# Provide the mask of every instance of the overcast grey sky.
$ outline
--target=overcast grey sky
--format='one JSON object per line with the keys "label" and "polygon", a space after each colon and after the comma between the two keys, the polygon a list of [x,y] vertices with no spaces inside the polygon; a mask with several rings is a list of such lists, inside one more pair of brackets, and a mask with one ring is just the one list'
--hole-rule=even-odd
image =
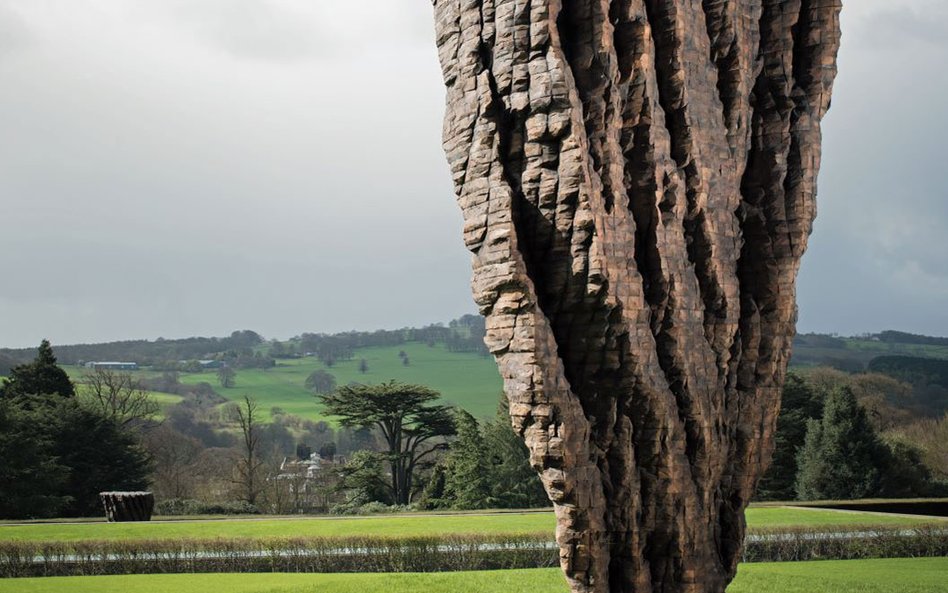
{"label": "overcast grey sky", "polygon": [[[223,334],[244,327],[281,339],[303,332],[394,327],[446,320],[474,310],[469,291],[469,257],[461,242],[460,219],[440,144],[444,96],[433,38],[429,0],[0,0],[0,346],[27,346],[47,336],[56,343]],[[948,249],[944,143],[948,135],[948,4],[943,0],[849,0],[844,12],[844,42],[833,108],[825,123],[825,150],[820,185],[820,213],[800,280],[800,331],[853,333],[891,328],[948,336]]]}

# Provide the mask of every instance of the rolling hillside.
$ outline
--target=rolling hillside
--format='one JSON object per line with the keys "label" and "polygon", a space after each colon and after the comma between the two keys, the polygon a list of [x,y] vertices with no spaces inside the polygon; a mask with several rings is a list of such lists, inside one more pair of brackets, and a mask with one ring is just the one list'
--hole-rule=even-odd
{"label": "rolling hillside", "polygon": [[[219,395],[230,400],[237,400],[246,395],[254,397],[268,418],[273,407],[309,420],[332,420],[323,416],[311,391],[305,387],[306,378],[314,371],[323,370],[333,375],[338,386],[350,383],[378,383],[390,380],[425,385],[440,392],[446,403],[463,408],[477,417],[491,416],[496,410],[502,391],[502,381],[492,358],[475,353],[449,352],[443,344],[428,345],[412,342],[397,346],[356,349],[352,359],[337,362],[329,367],[313,356],[277,360],[274,367],[265,369],[240,369],[236,371],[235,386],[227,389],[220,386],[215,370],[198,373],[179,373],[180,382],[187,385],[209,383]],[[164,407],[183,399],[177,395],[154,393]],[[87,370],[76,366],[65,366],[73,380],[80,380]],[[140,378],[154,377],[161,373],[145,369],[131,373]],[[366,360],[369,369],[363,374],[358,370],[362,359]],[[408,356],[409,364],[405,366],[399,354],[403,350]]]}
{"label": "rolling hillside", "polygon": [[[236,399],[246,394],[253,395],[267,412],[273,407],[282,408],[285,412],[310,419],[323,419],[312,393],[303,385],[309,374],[317,370],[325,370],[335,377],[338,386],[350,383],[378,383],[390,380],[422,384],[440,392],[447,403],[463,408],[479,418],[492,415],[496,409],[502,389],[502,382],[492,358],[473,353],[451,353],[441,343],[433,346],[417,343],[408,343],[399,346],[358,349],[351,360],[340,361],[329,367],[314,357],[280,360],[272,369],[249,369],[237,371],[236,384],[233,388],[225,389],[215,386],[216,391],[228,399]],[[216,376],[213,372],[181,374],[180,379],[183,383],[207,382],[216,385]],[[359,362],[362,358],[368,362],[368,370],[364,374],[359,372]],[[399,355],[400,350],[408,355],[409,365],[405,367]]]}
{"label": "rolling hillside", "polygon": [[[502,383],[492,358],[482,353],[451,351],[443,334],[450,332],[480,341],[471,331],[452,322],[451,329],[441,326],[318,337],[322,341],[345,340],[352,345],[346,355],[327,365],[325,356],[310,355],[271,359],[269,368],[237,368],[236,385],[226,389],[219,386],[215,370],[179,373],[179,381],[187,386],[206,382],[225,399],[234,400],[251,394],[268,416],[273,408],[311,420],[331,420],[323,416],[310,390],[305,387],[306,378],[314,371],[323,370],[333,375],[338,386],[350,383],[377,383],[389,380],[423,384],[441,392],[446,402],[463,408],[480,418],[494,414],[502,388]],[[818,334],[801,334],[795,341],[792,365],[800,367],[826,365],[850,372],[866,370],[874,358],[893,355],[948,359],[948,340],[895,332],[883,332],[872,336],[842,337]],[[61,346],[61,361],[68,362],[81,354],[88,360],[120,359],[149,364],[149,357],[167,360],[185,356],[221,359],[237,345],[254,343],[253,352],[256,356],[272,354],[275,349],[303,351],[298,338],[285,342],[266,342],[254,332],[234,332],[230,338],[190,338],[183,340],[138,341],[97,345]],[[27,349],[0,350],[7,361],[22,362],[31,358],[34,352]],[[177,395],[155,394],[165,407],[181,400]],[[145,367],[137,375],[143,378],[158,376],[158,371]],[[70,364],[67,369],[74,378],[80,377],[85,369]],[[391,344],[359,346],[363,343],[379,343],[382,333]],[[363,358],[369,367],[365,373],[359,371]],[[407,355],[409,365],[402,364],[401,351]],[[128,346],[127,355],[123,356],[123,344]]]}

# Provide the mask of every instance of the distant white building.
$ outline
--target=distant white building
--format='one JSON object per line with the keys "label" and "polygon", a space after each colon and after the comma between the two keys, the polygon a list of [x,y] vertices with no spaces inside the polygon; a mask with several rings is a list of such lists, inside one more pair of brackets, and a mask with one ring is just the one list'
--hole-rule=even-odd
{"label": "distant white building", "polygon": [[328,512],[333,499],[338,496],[335,486],[339,478],[338,468],[346,462],[342,456],[334,456],[333,460],[323,459],[317,454],[313,454],[307,459],[300,460],[295,457],[285,457],[281,464],[279,473],[267,479],[273,481],[286,498],[284,502],[286,512]]}
{"label": "distant white building", "polygon": [[300,460],[294,456],[290,457],[284,457],[283,461],[280,466],[280,473],[274,479],[282,480],[303,478],[309,480],[317,478],[320,473],[328,469],[344,465],[345,460],[342,456],[336,455],[333,460],[329,460],[322,458],[316,453],[312,453],[308,459]]}
{"label": "distant white building", "polygon": [[108,362],[88,362],[84,364],[86,368],[97,370],[125,370],[134,371],[139,369],[138,363],[132,362],[124,362],[110,361]]}

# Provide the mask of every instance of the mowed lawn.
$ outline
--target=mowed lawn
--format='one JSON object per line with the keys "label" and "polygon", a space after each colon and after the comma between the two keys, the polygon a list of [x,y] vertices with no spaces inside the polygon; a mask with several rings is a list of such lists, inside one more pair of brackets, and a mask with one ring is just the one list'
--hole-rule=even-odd
{"label": "mowed lawn", "polygon": [[[267,370],[255,369],[237,370],[235,387],[226,389],[219,387],[215,371],[200,373],[181,373],[180,382],[192,384],[208,381],[222,396],[235,401],[246,395],[253,396],[268,416],[272,407],[279,407],[287,413],[314,420],[325,419],[313,395],[305,386],[306,378],[315,370],[323,370],[333,375],[338,386],[345,385],[351,382],[375,384],[390,380],[421,384],[440,392],[445,403],[460,407],[480,418],[492,416],[496,411],[502,389],[502,382],[493,358],[471,353],[451,353],[441,343],[432,347],[419,343],[410,343],[397,346],[359,349],[352,360],[338,362],[329,368],[314,357],[278,361],[278,366]],[[364,374],[358,370],[361,358],[368,362],[368,371]],[[409,365],[405,366],[398,355],[403,349],[408,356]]]}
{"label": "mowed lawn", "polygon": [[[158,520],[146,523],[114,523],[96,522],[74,523],[49,523],[0,525],[0,541],[70,541],[95,540],[257,538],[370,536],[391,538],[452,534],[516,534],[554,532],[555,522],[552,512],[377,516],[363,517],[249,518],[210,520]],[[860,513],[775,507],[755,507],[746,511],[750,530],[783,529],[797,527],[880,525],[912,525],[931,523],[933,519],[917,519],[873,513]]]}
{"label": "mowed lawn", "polygon": [[[205,593],[215,591],[234,593],[444,593],[567,593],[568,589],[559,568],[524,570],[440,573],[352,574],[286,574],[278,573],[234,574],[195,574],[33,578],[0,580],[0,593]],[[894,559],[749,564],[741,566],[736,581],[727,589],[730,593],[948,593],[948,558]]]}

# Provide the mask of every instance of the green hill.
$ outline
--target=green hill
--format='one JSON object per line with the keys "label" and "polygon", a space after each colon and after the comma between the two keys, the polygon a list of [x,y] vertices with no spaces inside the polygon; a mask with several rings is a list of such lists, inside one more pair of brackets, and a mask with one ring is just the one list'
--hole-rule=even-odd
{"label": "green hill", "polygon": [[840,337],[821,334],[799,334],[794,340],[791,364],[797,366],[829,366],[848,372],[861,372],[867,370],[872,360],[883,355],[895,355],[939,359],[948,359],[948,346],[941,343],[944,338],[918,337],[901,332],[884,332],[875,335],[858,337]]}
{"label": "green hill", "polygon": [[[254,397],[266,412],[277,406],[287,413],[314,420],[324,419],[312,392],[305,387],[306,378],[315,370],[323,370],[333,375],[338,386],[350,383],[378,383],[393,379],[401,382],[422,384],[441,392],[445,402],[462,408],[478,417],[490,416],[495,412],[502,389],[502,382],[492,357],[462,352],[449,352],[442,343],[431,346],[415,342],[395,346],[355,349],[353,359],[337,362],[330,368],[314,357],[279,360],[274,368],[237,370],[235,387],[225,389],[218,386],[216,375],[212,370],[202,373],[181,373],[180,382],[188,384],[207,382],[215,386],[215,390],[228,399],[235,400],[246,394]],[[368,363],[368,372],[360,373],[359,368],[362,358]],[[405,367],[399,354],[403,350],[408,356],[409,364]]]}
{"label": "green hill", "polygon": [[[61,363],[70,365],[83,360],[129,360],[144,366],[137,374],[143,378],[160,376],[159,368],[180,370],[179,379],[185,386],[206,383],[231,402],[249,394],[256,398],[267,415],[273,408],[314,421],[324,419],[311,392],[304,386],[307,376],[318,369],[332,373],[338,386],[352,382],[375,383],[390,380],[422,384],[441,392],[445,401],[483,418],[494,413],[503,386],[493,359],[482,349],[483,319],[469,314],[446,325],[335,334],[302,334],[285,342],[267,341],[254,331],[239,331],[226,338],[192,338],[148,341],[144,340],[54,347]],[[793,366],[829,366],[849,372],[864,372],[875,358],[894,355],[948,360],[948,339],[890,331],[850,338],[823,334],[801,334],[794,340]],[[236,385],[231,388],[220,388],[214,370],[194,372],[199,359],[212,359],[236,369]],[[0,349],[0,375],[11,365],[32,359],[34,349]],[[181,398],[167,394],[160,401],[165,408]],[[80,367],[68,366],[69,373],[77,378],[85,371]],[[369,366],[366,373],[358,371],[363,358]],[[410,364],[404,365],[399,353],[404,351]]]}

